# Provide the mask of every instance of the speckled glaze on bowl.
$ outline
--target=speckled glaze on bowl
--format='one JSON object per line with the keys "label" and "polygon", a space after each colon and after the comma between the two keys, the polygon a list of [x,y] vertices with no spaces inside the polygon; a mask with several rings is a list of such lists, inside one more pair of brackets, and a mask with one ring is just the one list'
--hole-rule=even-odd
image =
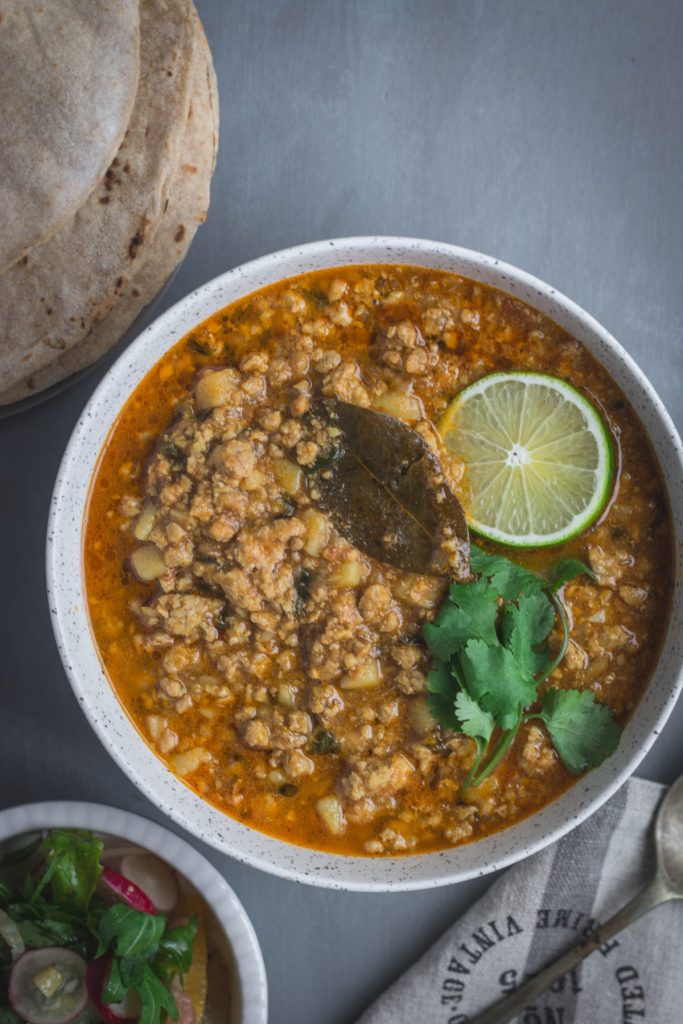
{"label": "speckled glaze on bowl", "polygon": [[143,847],[166,861],[195,888],[211,909],[228,945],[231,960],[230,975],[226,980],[231,992],[230,1015],[224,1024],[267,1024],[268,1014],[267,980],[262,956],[256,935],[244,908],[224,878],[200,853],[173,832],[149,820],[121,809],[93,803],[52,801],[18,806],[0,812],[0,846],[16,837],[57,827],[86,829]]}
{"label": "speckled glaze on bowl", "polygon": [[[517,861],[561,837],[602,805],[633,772],[659,734],[672,709],[683,682],[683,614],[678,583],[681,577],[683,526],[683,452],[680,439],[659,397],[632,359],[597,321],[555,289],[522,271],[493,258],[454,246],[416,239],[369,237],[318,242],[274,253],[225,273],[186,297],[145,330],[110,369],[83,412],[67,448],[56,483],[49,520],[47,562],[49,600],[55,634],[66,672],[79,702],[102,743],[124,771],[155,805],[200,839],[253,866],[292,879],[323,886],[359,890],[403,890],[442,885],[486,873]],[[334,855],[291,845],[256,831],[223,814],[183,785],[152,752],[126,715],[105,676],[89,628],[82,567],[83,520],[90,481],[101,449],[116,417],[127,398],[155,362],[190,329],[227,304],[263,286],[306,271],[361,263],[410,264],[454,272],[479,280],[513,294],[549,316],[579,339],[603,364],[630,399],[652,441],[667,482],[676,531],[676,588],[668,637],[648,691],[626,729],[617,752],[599,768],[582,778],[562,797],[529,818],[501,832],[456,849],[400,858],[365,858]]]}

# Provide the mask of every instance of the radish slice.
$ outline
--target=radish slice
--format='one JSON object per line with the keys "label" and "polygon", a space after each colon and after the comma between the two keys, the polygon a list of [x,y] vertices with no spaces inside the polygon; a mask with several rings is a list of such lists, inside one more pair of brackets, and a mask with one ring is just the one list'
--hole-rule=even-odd
{"label": "radish slice", "polygon": [[154,915],[157,911],[156,906],[143,890],[128,878],[104,865],[98,884],[104,895],[112,894],[135,910]]}
{"label": "radish slice", "polygon": [[191,998],[187,992],[182,988],[177,978],[172,981],[171,992],[175,999],[179,1015],[176,1024],[196,1024],[196,1017],[193,1003]]}
{"label": "radish slice", "polygon": [[134,1009],[124,1004],[105,1004],[102,1000],[102,994],[111,965],[112,960],[111,955],[107,954],[87,964],[86,976],[87,992],[98,1013],[107,1024],[136,1024],[139,1014],[139,1008],[136,1016],[130,1016]]}
{"label": "radish slice", "polygon": [[18,927],[16,923],[4,910],[0,909],[0,935],[9,946],[13,960],[15,960],[25,952],[25,946]]}
{"label": "radish slice", "polygon": [[15,961],[9,979],[8,994],[11,1007],[18,1016],[29,1024],[68,1024],[82,1013],[87,1003],[86,973],[87,967],[85,960],[75,952],[61,947],[46,947],[26,952]]}
{"label": "radish slice", "polygon": [[122,874],[147,894],[154,904],[158,912],[168,913],[175,909],[179,896],[178,886],[174,872],[162,861],[151,853],[125,855],[121,860],[120,869]]}

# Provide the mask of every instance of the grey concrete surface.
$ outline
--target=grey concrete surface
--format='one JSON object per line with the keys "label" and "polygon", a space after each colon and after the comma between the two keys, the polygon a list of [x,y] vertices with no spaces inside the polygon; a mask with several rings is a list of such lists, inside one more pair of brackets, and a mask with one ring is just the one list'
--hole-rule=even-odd
{"label": "grey concrete surface", "polygon": [[[245,260],[296,242],[350,234],[393,233],[451,241],[497,255],[546,279],[583,305],[617,336],[653,381],[680,427],[683,374],[683,204],[681,187],[683,128],[683,7],[678,0],[204,0],[197,0],[216,62],[221,96],[221,144],[209,218],[162,303],[164,308],[202,282]],[[70,798],[102,801],[161,818],[104,753],[75,703],[55,651],[45,599],[43,557],[46,511],[60,456],[83,404],[106,369],[107,364],[48,403],[0,424],[0,531],[3,607],[0,619],[0,808],[31,799]],[[327,892],[277,880],[210,852],[247,907],[260,938],[269,974],[272,1024],[352,1024],[360,1012],[490,883],[484,880],[417,894],[370,896]],[[639,772],[669,783],[683,770],[683,705],[679,707]]]}

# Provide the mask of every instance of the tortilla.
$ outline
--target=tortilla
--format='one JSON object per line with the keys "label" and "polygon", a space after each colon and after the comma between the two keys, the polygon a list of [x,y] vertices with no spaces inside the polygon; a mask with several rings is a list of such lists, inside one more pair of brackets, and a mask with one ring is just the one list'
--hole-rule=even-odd
{"label": "tortilla", "polygon": [[70,219],[87,198],[117,152],[129,122],[138,85],[139,67],[139,0],[0,0],[0,225],[0,272],[22,257],[32,247],[44,241]]}
{"label": "tortilla", "polygon": [[140,82],[131,120],[120,149],[99,185],[69,223],[0,276],[0,380],[6,388],[37,370],[80,341],[121,295],[124,285],[142,265],[166,207],[172,177],[177,166],[190,97],[190,71],[198,37],[191,14],[191,0],[141,0]]}
{"label": "tortilla", "polygon": [[116,344],[142,311],[159,292],[188,250],[198,227],[205,219],[209,203],[210,182],[215,163],[218,135],[218,92],[210,53],[201,25],[197,22],[200,35],[199,54],[192,76],[192,91],[180,161],[172,183],[168,207],[144,265],[126,286],[112,310],[91,330],[85,339],[35,374],[0,393],[0,406],[7,405],[44,390],[96,361]]}

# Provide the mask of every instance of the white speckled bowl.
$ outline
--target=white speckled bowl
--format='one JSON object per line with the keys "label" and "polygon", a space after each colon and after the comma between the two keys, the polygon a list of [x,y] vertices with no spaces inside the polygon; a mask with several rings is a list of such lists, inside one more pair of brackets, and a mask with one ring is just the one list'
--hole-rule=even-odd
{"label": "white speckled bowl", "polygon": [[240,901],[220,873],[196,850],[173,832],[149,820],[121,809],[92,803],[54,801],[17,806],[0,812],[0,846],[23,835],[57,827],[86,829],[143,847],[166,861],[194,887],[212,911],[216,922],[225,937],[230,958],[230,974],[226,980],[230,987],[230,1017],[224,1024],[267,1024],[268,1014],[267,980],[262,955],[253,927]]}
{"label": "white speckled bowl", "polygon": [[683,454],[681,441],[659,397],[632,359],[603,327],[573,302],[531,275],[495,259],[451,245],[411,239],[367,237],[318,242],[272,254],[225,273],[183,299],[151,325],[120,357],[96,390],[78,422],[64,456],[53,495],[48,534],[47,565],[49,600],[57,642],[68,677],[89,721],[113,758],[153,803],[197,837],[244,862],[285,877],[323,886],[360,890],[404,890],[441,885],[485,873],[517,861],[563,836],[606,801],[636,768],[665,724],[683,683],[683,614],[677,585],[667,642],[649,689],[627,727],[616,754],[551,805],[509,829],[459,849],[403,858],[357,858],[328,854],[288,844],[258,832],[226,816],[186,788],[152,752],[124,712],[106,678],[91,635],[86,607],[82,565],[83,520],[90,481],[101,449],[121,407],[148,370],[188,330],[225,305],[265,285],[310,270],[362,263],[411,264],[456,272],[508,291],[545,313],[582,341],[607,369],[628,396],[652,440],[667,482],[676,530],[676,579],[680,581],[683,531]]}

